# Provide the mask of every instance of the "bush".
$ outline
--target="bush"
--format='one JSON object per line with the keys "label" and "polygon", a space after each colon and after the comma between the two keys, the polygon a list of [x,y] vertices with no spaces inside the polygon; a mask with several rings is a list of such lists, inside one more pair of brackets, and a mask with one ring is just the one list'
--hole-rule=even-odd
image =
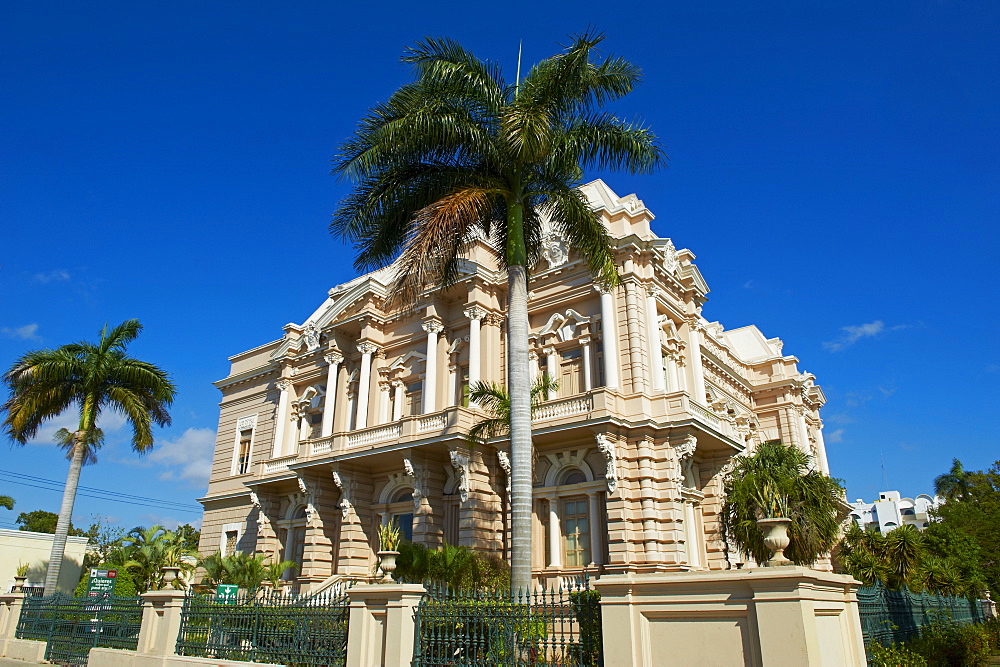
{"label": "bush", "polygon": [[990,619],[981,624],[954,625],[938,621],[924,628],[920,636],[909,641],[884,647],[874,642],[866,647],[869,664],[878,667],[971,667],[987,665],[991,655],[1000,651],[1000,620]]}
{"label": "bush", "polygon": [[[118,569],[113,594],[118,597],[135,597],[137,594],[137,588],[130,574],[125,569]],[[74,593],[74,597],[79,598],[86,597],[89,575],[89,573],[85,573],[76,587]]]}

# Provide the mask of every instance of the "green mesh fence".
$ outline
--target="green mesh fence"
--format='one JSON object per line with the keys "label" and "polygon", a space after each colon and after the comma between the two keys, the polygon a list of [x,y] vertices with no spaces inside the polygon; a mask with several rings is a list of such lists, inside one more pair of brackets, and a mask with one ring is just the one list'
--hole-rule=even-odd
{"label": "green mesh fence", "polygon": [[859,608],[865,643],[876,642],[885,645],[895,642],[901,642],[918,636],[921,629],[935,621],[956,624],[980,622],[984,620],[982,607],[978,600],[971,600],[961,597],[939,595],[926,592],[914,593],[905,588],[901,590],[889,590],[879,584],[859,588],[858,593]]}
{"label": "green mesh fence", "polygon": [[431,589],[421,602],[416,612],[416,636],[413,667],[431,667],[449,665],[479,666],[548,665],[589,667],[603,665],[600,594],[581,585],[570,588],[519,595],[480,591],[450,591],[445,588]]}
{"label": "green mesh fence", "polygon": [[224,602],[216,600],[214,595],[189,595],[185,600],[176,648],[176,652],[181,655],[247,661],[299,665],[343,665],[346,661],[348,618],[348,600],[345,586],[311,596],[302,596],[268,592],[255,595],[240,594],[233,600]]}
{"label": "green mesh fence", "polygon": [[138,597],[73,598],[59,594],[49,597],[25,597],[16,632],[16,638],[34,640],[46,642],[45,660],[62,665],[86,665],[90,649],[96,647],[136,650],[142,615],[142,600]]}

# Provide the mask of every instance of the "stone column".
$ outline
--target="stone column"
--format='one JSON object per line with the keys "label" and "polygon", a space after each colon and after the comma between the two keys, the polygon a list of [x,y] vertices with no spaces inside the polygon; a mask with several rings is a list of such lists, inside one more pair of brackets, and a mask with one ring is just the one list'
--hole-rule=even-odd
{"label": "stone column", "polygon": [[333,434],[333,429],[335,406],[338,396],[336,392],[339,367],[345,357],[338,352],[330,352],[323,357],[328,364],[328,368],[322,424],[321,437],[327,437]]}
{"label": "stone column", "polygon": [[275,417],[274,434],[274,439],[272,447],[272,458],[277,458],[283,455],[285,450],[285,434],[286,424],[289,419],[289,391],[291,388],[291,382],[283,378],[276,383],[280,392],[277,410]]}
{"label": "stone column", "polygon": [[680,391],[680,386],[677,375],[677,365],[673,352],[668,352],[667,357],[665,383],[666,387],[666,391],[671,392]]}
{"label": "stone column", "polygon": [[394,394],[392,414],[392,420],[397,421],[401,418],[403,405],[405,398],[405,384],[400,380],[393,380],[391,384],[394,390]]}
{"label": "stone column", "polygon": [[557,497],[548,497],[549,517],[549,541],[550,557],[549,568],[562,568],[561,540],[561,529],[558,505],[559,501]]}
{"label": "stone column", "polygon": [[703,564],[701,561],[699,540],[697,534],[697,526],[695,512],[693,502],[689,499],[684,499],[683,503],[684,531],[687,557],[689,565],[693,568],[700,568]]}
{"label": "stone column", "polygon": [[537,352],[532,350],[528,352],[529,364],[529,373],[532,386],[538,377],[538,373]]}
{"label": "stone column", "polygon": [[578,340],[581,346],[582,369],[583,377],[583,391],[590,391],[593,386],[592,377],[590,344],[592,340],[588,337],[583,337]]}
{"label": "stone column", "polygon": [[470,387],[481,381],[481,321],[486,315],[484,310],[476,306],[470,306],[464,310],[464,314],[470,319],[469,348],[469,383]]}
{"label": "stone column", "polygon": [[601,323],[603,346],[603,354],[605,386],[612,388],[619,388],[619,364],[617,346],[617,330],[615,314],[614,295],[612,291],[597,287],[601,295]]}
{"label": "stone column", "polygon": [[389,421],[390,411],[390,395],[391,383],[387,381],[380,381],[379,384],[380,393],[379,416],[379,424],[384,424]]}
{"label": "stone column", "polygon": [[310,405],[310,400],[300,400],[297,406],[298,414],[298,433],[296,441],[293,445],[293,452],[297,451],[298,443],[307,439],[311,434],[311,425],[309,422],[309,415],[307,411]]}
{"label": "stone column", "polygon": [[648,349],[649,347],[651,389],[652,393],[662,393],[665,389],[665,379],[662,358],[662,347],[657,307],[657,297],[658,289],[651,287],[647,289],[646,316],[648,331]]}
{"label": "stone column", "polygon": [[159,656],[176,656],[176,644],[181,622],[183,605],[186,595],[185,591],[171,589],[147,592],[141,595],[143,599],[142,621],[138,638],[137,653]]}
{"label": "stone column", "polygon": [[687,317],[689,352],[691,367],[691,376],[693,384],[690,390],[693,399],[698,403],[703,405],[706,401],[706,393],[701,352],[701,325],[699,316],[694,315]]}
{"label": "stone column", "polygon": [[[542,351],[546,358],[546,372],[550,380],[558,381],[560,379],[558,373],[558,359],[557,352],[553,346],[547,346]],[[546,400],[554,400],[558,396],[558,391],[548,388],[546,391]]]}
{"label": "stone column", "polygon": [[817,448],[819,456],[820,471],[829,476],[830,471],[825,447],[825,443],[822,431],[823,426],[820,424],[817,429],[816,435],[817,441]]}
{"label": "stone column", "polygon": [[602,547],[600,537],[601,530],[600,511],[600,494],[596,491],[587,492],[588,499],[591,559],[591,565],[601,565],[603,560],[602,555]]}
{"label": "stone column", "polygon": [[358,350],[362,353],[355,423],[355,429],[362,429],[368,426],[368,409],[370,393],[372,358],[378,348],[373,343],[365,341],[358,344]]}
{"label": "stone column", "polygon": [[415,612],[425,592],[424,586],[417,584],[360,584],[346,590],[349,600],[349,615],[346,666],[351,667],[365,667],[409,665],[413,658],[415,635]]}
{"label": "stone column", "polygon": [[645,370],[642,365],[644,356],[641,343],[641,329],[639,308],[638,287],[634,282],[628,280],[625,284],[626,304],[626,320],[629,344],[628,354],[631,378],[631,392],[640,393],[646,391],[646,383]]}
{"label": "stone column", "polygon": [[653,473],[652,460],[653,456],[652,441],[642,438],[638,443],[638,459],[640,490],[641,515],[642,519],[645,562],[652,563],[661,561],[656,505],[657,495],[653,486]]}
{"label": "stone column", "polygon": [[808,455],[813,468],[818,468],[818,463],[811,448],[808,427],[805,417],[803,407],[796,410],[801,450]]}
{"label": "stone column", "polygon": [[443,326],[438,320],[428,320],[422,323],[423,330],[427,333],[427,346],[426,353],[425,374],[422,392],[423,413],[428,414],[436,411],[436,392],[438,335],[443,330]]}

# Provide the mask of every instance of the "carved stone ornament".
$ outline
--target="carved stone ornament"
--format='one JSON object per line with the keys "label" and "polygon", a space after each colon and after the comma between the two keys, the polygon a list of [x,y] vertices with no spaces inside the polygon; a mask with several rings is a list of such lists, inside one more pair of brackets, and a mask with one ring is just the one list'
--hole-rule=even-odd
{"label": "carved stone ornament", "polygon": [[506,488],[508,499],[510,496],[512,484],[511,475],[511,464],[509,456],[506,451],[501,450],[497,452],[499,464],[505,473],[506,483]]}
{"label": "carved stone ornament", "polygon": [[479,320],[483,319],[486,315],[486,311],[482,308],[476,305],[472,305],[464,309],[463,314],[471,320]]}
{"label": "carved stone ornament", "polygon": [[311,352],[320,348],[320,331],[312,322],[306,325],[304,332],[304,338],[307,350]]}
{"label": "carved stone ornament", "polygon": [[429,334],[440,334],[443,330],[443,326],[441,322],[436,320],[426,320],[421,325],[423,330]]}
{"label": "carved stone ornament", "polygon": [[697,445],[697,438],[693,435],[689,435],[681,442],[673,445],[676,457],[677,464],[673,475],[671,475],[671,480],[682,486],[686,486],[687,477],[691,476],[693,458]]}
{"label": "carved stone ornament", "polygon": [[599,452],[606,458],[606,476],[608,494],[613,495],[618,487],[617,443],[605,434],[596,434],[595,438]]}
{"label": "carved stone ornament", "polygon": [[318,519],[318,512],[315,505],[320,492],[318,488],[313,485],[308,484],[302,477],[297,477],[298,486],[305,499],[307,523],[312,524]]}
{"label": "carved stone ornament", "polygon": [[457,449],[451,449],[449,452],[451,463],[458,476],[458,487],[461,504],[467,502],[469,497],[469,471],[470,459],[468,455],[463,453]]}
{"label": "carved stone ornament", "polygon": [[352,481],[341,476],[340,471],[333,471],[332,476],[335,486],[340,490],[340,499],[338,505],[342,513],[342,519],[346,520],[352,508],[351,498],[354,485]]}
{"label": "carved stone ornament", "polygon": [[676,257],[676,249],[671,240],[667,238],[665,245],[661,247],[664,256],[663,263],[663,268],[669,273],[673,273],[676,271],[678,264]]}
{"label": "carved stone ornament", "polygon": [[269,500],[265,498],[261,498],[255,491],[250,491],[250,497],[251,503],[257,511],[257,534],[259,539],[263,537],[264,532],[270,525],[270,520],[268,513],[271,504]]}
{"label": "carved stone ornament", "polygon": [[358,343],[357,347],[358,351],[364,354],[373,354],[378,351],[378,347],[373,343],[367,341],[363,341]]}
{"label": "carved stone ornament", "polygon": [[324,355],[324,360],[329,364],[335,366],[339,366],[344,360],[344,356],[340,352],[332,351]]}
{"label": "carved stone ornament", "polygon": [[291,381],[285,378],[281,378],[276,382],[276,386],[280,391],[285,392],[289,390],[292,385]]}
{"label": "carved stone ornament", "polygon": [[256,427],[257,417],[255,414],[250,416],[242,417],[237,421],[237,431],[251,430]]}
{"label": "carved stone ornament", "polygon": [[412,496],[415,510],[419,510],[421,501],[424,494],[423,481],[409,458],[404,458],[403,461],[405,475],[410,478],[413,489]]}
{"label": "carved stone ornament", "polygon": [[568,248],[566,242],[560,237],[554,234],[548,234],[543,239],[541,245],[541,256],[548,264],[548,269],[552,269],[565,264],[568,260]]}

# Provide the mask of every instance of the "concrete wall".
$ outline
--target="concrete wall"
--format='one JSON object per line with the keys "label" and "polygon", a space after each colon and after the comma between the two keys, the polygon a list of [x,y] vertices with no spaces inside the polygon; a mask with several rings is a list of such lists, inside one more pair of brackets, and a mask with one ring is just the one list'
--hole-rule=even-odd
{"label": "concrete wall", "polygon": [[[0,529],[0,584],[3,592],[9,591],[14,582],[15,571],[20,563],[29,563],[27,584],[43,585],[51,551],[53,535],[49,534],[5,529]],[[68,537],[58,585],[58,591],[71,595],[81,577],[84,557],[88,540],[83,537]]]}

